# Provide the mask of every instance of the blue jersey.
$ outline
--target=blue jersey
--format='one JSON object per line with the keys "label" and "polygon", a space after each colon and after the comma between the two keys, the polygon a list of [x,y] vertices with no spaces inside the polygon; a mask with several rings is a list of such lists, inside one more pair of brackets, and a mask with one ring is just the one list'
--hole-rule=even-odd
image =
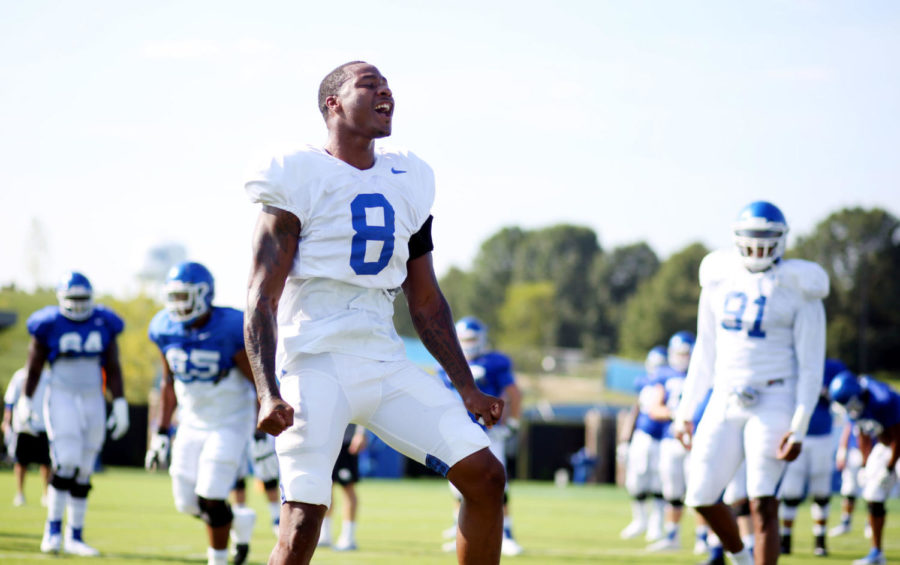
{"label": "blue jersey", "polygon": [[81,358],[96,359],[99,365],[101,357],[115,338],[124,328],[124,321],[112,311],[101,305],[96,305],[90,317],[82,321],[74,321],[64,317],[57,306],[48,306],[33,313],[27,320],[27,329],[40,344],[48,348],[49,352],[47,360],[51,365],[59,358]]}
{"label": "blue jersey", "polygon": [[237,309],[222,307],[212,307],[209,321],[201,327],[188,328],[181,322],[172,321],[165,309],[154,316],[149,327],[149,337],[162,351],[176,380],[187,383],[196,381],[203,382],[216,382],[226,375],[235,365],[234,356],[244,348],[243,323],[243,313]]}
{"label": "blue jersey", "polygon": [[[483,393],[500,398],[506,388],[516,382],[512,370],[512,363],[510,357],[498,352],[489,352],[468,362],[476,385]],[[447,387],[456,390],[443,368],[438,367],[437,372]],[[477,420],[470,413],[470,417],[475,421]]]}
{"label": "blue jersey", "polygon": [[811,416],[807,435],[812,436],[826,436],[831,434],[833,423],[833,416],[831,412],[830,405],[831,404],[826,392],[831,382],[837,374],[848,369],[841,361],[833,359],[826,359],[825,363],[823,379],[823,391],[820,395],[817,403]]}
{"label": "blue jersey", "polygon": [[[664,391],[664,402],[669,409],[674,415],[681,398],[686,374],[667,366],[660,368],[655,377],[651,381],[651,386],[662,386]],[[674,438],[672,431],[671,420],[659,421],[663,426],[663,437]]]}
{"label": "blue jersey", "polygon": [[865,406],[861,414],[854,420],[862,432],[874,432],[892,427],[900,423],[900,394],[894,391],[886,384],[867,377],[861,377],[860,381],[863,391],[862,396],[864,400]]}
{"label": "blue jersey", "polygon": [[635,380],[635,387],[638,394],[638,414],[636,418],[634,426],[636,430],[640,430],[655,439],[662,439],[665,433],[667,423],[655,420],[650,417],[648,412],[651,405],[655,398],[655,393],[658,376],[661,370],[666,367],[661,367],[652,373],[643,375]]}

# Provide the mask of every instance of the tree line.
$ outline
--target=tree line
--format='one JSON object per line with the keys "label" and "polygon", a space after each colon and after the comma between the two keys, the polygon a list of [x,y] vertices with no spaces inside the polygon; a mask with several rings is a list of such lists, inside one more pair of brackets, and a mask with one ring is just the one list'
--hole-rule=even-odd
{"label": "tree line", "polygon": [[[592,228],[566,224],[531,230],[507,226],[488,238],[482,245],[469,270],[451,268],[439,281],[456,317],[474,314],[490,326],[492,344],[509,352],[523,370],[534,369],[543,355],[559,348],[579,348],[589,357],[617,354],[641,360],[652,346],[665,343],[675,331],[696,329],[696,311],[699,292],[698,266],[709,250],[701,243],[692,243],[662,261],[648,244],[640,242],[604,250]],[[900,221],[884,209],[845,208],[831,214],[807,234],[800,235],[785,255],[818,262],[831,276],[831,292],[825,302],[828,324],[827,355],[839,358],[858,372],[900,371],[900,290]],[[395,319],[401,334],[415,335],[402,299],[395,306]]]}

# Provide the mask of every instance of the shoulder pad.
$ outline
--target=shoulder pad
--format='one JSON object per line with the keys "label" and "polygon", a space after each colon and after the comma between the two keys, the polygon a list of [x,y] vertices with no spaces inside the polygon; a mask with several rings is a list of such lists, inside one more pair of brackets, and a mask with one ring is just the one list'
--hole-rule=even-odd
{"label": "shoulder pad", "polygon": [[699,269],[699,280],[701,287],[705,287],[716,284],[726,278],[736,268],[743,268],[740,262],[740,258],[736,252],[723,249],[711,252],[702,260]]}
{"label": "shoulder pad", "polygon": [[782,260],[778,268],[779,281],[783,284],[801,291],[807,299],[823,299],[829,294],[829,278],[825,270],[815,262],[799,259]]}
{"label": "shoulder pad", "polygon": [[31,314],[27,320],[26,325],[28,332],[33,335],[40,333],[42,329],[52,325],[60,315],[58,306],[51,305],[42,308]]}
{"label": "shoulder pad", "polygon": [[483,356],[484,364],[495,370],[510,370],[512,366],[512,360],[506,355],[496,351],[492,351],[487,353]]}
{"label": "shoulder pad", "polygon": [[112,310],[104,305],[98,303],[95,307],[95,315],[101,316],[113,332],[117,334],[123,332],[125,324],[121,317]]}

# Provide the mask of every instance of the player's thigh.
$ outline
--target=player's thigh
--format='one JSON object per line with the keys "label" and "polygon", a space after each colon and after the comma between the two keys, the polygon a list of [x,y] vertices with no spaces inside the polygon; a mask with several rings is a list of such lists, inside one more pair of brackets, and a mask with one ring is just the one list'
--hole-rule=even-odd
{"label": "player's thigh", "polygon": [[197,480],[200,456],[206,439],[210,432],[206,430],[201,430],[185,426],[179,426],[171,445],[171,460],[168,473],[173,477],[181,477],[193,485]]}
{"label": "player's thigh", "polygon": [[410,362],[393,363],[393,371],[383,379],[381,403],[365,425],[389,445],[401,453],[443,475],[460,460],[490,445],[490,441],[481,427],[473,422],[459,397],[443,385],[439,377],[427,373]]}
{"label": "player's thigh", "polygon": [[196,487],[196,493],[201,497],[212,500],[224,500],[232,489],[238,476],[245,458],[247,443],[249,439],[248,429],[242,426],[220,428],[210,432],[205,441],[198,460]]}
{"label": "player's thigh", "polygon": [[884,502],[890,494],[896,480],[896,470],[892,475],[892,479],[886,481],[878,482],[871,480],[871,475],[869,470],[883,469],[889,464],[891,455],[891,449],[884,444],[879,442],[874,445],[867,460],[865,468],[866,469],[864,482],[862,486],[862,498],[868,502]]}
{"label": "player's thigh", "polygon": [[746,462],[744,461],[740,465],[732,478],[728,483],[723,495],[723,503],[730,505],[736,502],[747,498],[746,479]]}
{"label": "player's thigh", "polygon": [[684,468],[685,464],[686,450],[679,440],[672,438],[664,438],[660,443],[659,472],[662,494],[668,500],[675,500],[684,498],[686,485]]}
{"label": "player's thigh", "polygon": [[858,448],[852,448],[848,450],[845,467],[841,474],[841,487],[840,491],[841,495],[846,497],[853,496],[858,496],[860,493],[861,485],[859,479],[859,473],[862,466],[862,454]]}
{"label": "player's thigh", "polygon": [[282,378],[280,387],[282,396],[294,409],[294,424],[275,438],[284,497],[287,501],[328,506],[331,501],[332,472],[351,413],[349,401],[337,374],[339,369],[333,355],[314,355],[305,357],[298,374],[288,374]]}
{"label": "player's thigh", "polygon": [[834,467],[834,443],[830,435],[825,436],[819,436],[807,437],[803,444],[803,451],[809,451],[809,493],[815,497],[825,497],[830,495],[832,490],[832,478]]}
{"label": "player's thigh", "polygon": [[778,492],[779,498],[790,499],[798,499],[802,498],[805,492],[810,469],[810,455],[805,445],[797,458],[786,465],[783,478],[780,484]]}
{"label": "player's thigh", "polygon": [[747,464],[747,492],[750,499],[775,495],[779,484],[784,474],[786,462],[778,459],[776,455],[781,440],[790,428],[791,411],[776,405],[754,411],[752,416],[748,419],[744,432],[744,447]]}
{"label": "player's thigh", "polygon": [[75,469],[81,465],[84,442],[80,403],[77,394],[67,388],[51,385],[47,389],[45,420],[51,451],[51,457],[54,467]]}
{"label": "player's thigh", "polygon": [[714,397],[708,407],[693,439],[686,497],[686,504],[693,507],[713,505],[718,501],[728,483],[734,475],[744,457],[743,432],[744,420],[736,418],[726,418],[725,410],[728,405]]}

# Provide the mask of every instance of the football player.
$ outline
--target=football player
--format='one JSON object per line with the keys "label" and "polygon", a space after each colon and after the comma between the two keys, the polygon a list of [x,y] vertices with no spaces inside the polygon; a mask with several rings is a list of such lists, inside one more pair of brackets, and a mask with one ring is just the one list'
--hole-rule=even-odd
{"label": "football player", "polygon": [[[478,390],[455,333],[452,313],[438,285],[432,264],[431,209],[434,197],[434,177],[430,166],[409,151],[376,147],[375,140],[391,134],[395,98],[378,68],[357,60],[337,67],[319,85],[319,106],[329,134],[324,145],[312,146],[274,158],[244,185],[251,200],[262,205],[253,238],[245,335],[260,402],[259,428],[275,436],[284,499],[279,540],[270,556],[270,563],[309,563],[314,552],[325,512],[331,501],[331,476],[347,423],[363,425],[401,453],[447,477],[464,495],[456,553],[460,563],[498,563],[502,538],[502,499],[505,482],[504,467],[490,451],[487,435],[467,416],[467,409],[492,427],[502,417],[503,401]],[[462,397],[463,403],[439,381],[409,361],[393,322],[393,301],[402,288],[413,323],[426,348],[444,366]]]}
{"label": "football player", "polygon": [[[34,411],[33,403],[45,363],[49,365],[49,377],[44,399],[45,419],[51,450],[52,474],[48,491],[48,517],[41,543],[41,551],[47,553],[65,552],[83,556],[99,555],[99,551],[85,543],[82,536],[91,476],[105,438],[105,416],[104,381],[113,398],[111,415],[106,423],[111,430],[111,438],[118,441],[129,428],[128,406],[126,401],[116,338],[124,328],[124,322],[112,310],[93,302],[93,291],[90,281],[82,274],[74,271],[65,274],[57,288],[58,306],[48,306],[32,314],[27,321],[28,332],[32,335],[26,367],[28,372],[22,398],[17,402],[15,416],[20,424],[26,425]],[[65,508],[68,512],[67,529],[63,537],[62,521]]]}
{"label": "football player", "polygon": [[[505,400],[505,409],[500,421],[486,432],[491,442],[490,449],[500,462],[506,465],[506,447],[508,439],[518,431],[521,408],[521,392],[516,382],[512,367],[512,361],[506,354],[488,348],[488,330],[486,325],[476,317],[467,316],[460,319],[456,324],[456,331],[465,357],[468,362],[478,388],[485,393]],[[509,513],[508,483],[504,492],[503,507],[503,538],[501,546],[501,554],[512,556],[521,554],[523,550],[514,537],[512,531],[512,519]],[[456,537],[459,507],[462,497],[460,492],[451,483],[450,488],[457,502],[454,518],[454,526],[449,530],[444,532],[445,537]],[[437,372],[447,387],[453,389],[453,384],[445,371],[438,366]],[[448,551],[455,549],[455,540],[444,545],[443,550]],[[472,416],[473,422],[478,420]]]}
{"label": "football player", "polygon": [[45,369],[40,379],[32,400],[33,411],[26,427],[20,429],[13,420],[12,416],[15,406],[21,397],[27,375],[27,369],[23,368],[16,371],[8,384],[4,397],[5,407],[2,424],[3,432],[9,454],[14,457],[14,474],[16,482],[16,494],[13,501],[14,506],[23,506],[26,502],[24,491],[25,474],[29,465],[35,462],[39,467],[43,485],[42,505],[46,506],[47,490],[49,486],[50,468],[49,446],[44,417],[43,396],[50,373]]}
{"label": "football player", "polygon": [[667,350],[667,367],[662,368],[654,381],[653,396],[649,410],[649,416],[655,421],[663,423],[664,433],[660,441],[659,456],[659,475],[663,497],[666,502],[664,530],[662,538],[648,546],[649,551],[676,550],[680,548],[679,524],[683,513],[683,505],[685,490],[685,468],[688,460],[686,447],[673,435],[670,424],[681,397],[685,377],[689,364],[692,350],[695,340],[694,334],[687,331],[680,331],[671,336]]}
{"label": "football player", "polygon": [[163,371],[160,394],[159,428],[152,437],[145,464],[150,469],[166,464],[173,413],[177,405],[179,423],[172,443],[169,470],[175,507],[179,511],[202,519],[206,525],[208,541],[207,557],[209,565],[224,565],[227,561],[227,548],[231,529],[236,543],[234,562],[239,565],[246,560],[256,512],[246,507],[232,509],[226,500],[239,475],[253,430],[256,411],[255,393],[243,338],[243,314],[232,308],[212,306],[215,290],[213,277],[206,267],[197,262],[183,262],[171,268],[165,283],[165,309],[155,315],[149,326],[149,337],[160,349]]}
{"label": "football player", "polygon": [[261,483],[266,497],[273,531],[277,537],[280,520],[280,495],[278,465],[273,436],[257,430],[253,435],[250,441],[246,468],[239,474],[243,475],[236,483],[232,491],[236,507],[244,507],[246,503],[246,485],[248,479],[255,479]]}
{"label": "football player", "polygon": [[[844,409],[851,420],[860,431],[858,439],[862,451],[870,453],[864,463],[863,472],[865,476],[861,497],[867,502],[872,545],[870,553],[861,559],[854,561],[854,565],[878,565],[886,562],[882,547],[886,513],[885,502],[897,482],[900,471],[900,395],[885,384],[867,376],[858,377],[849,371],[844,371],[836,376],[829,386],[829,393],[832,400]],[[872,437],[878,440],[872,445]]]}
{"label": "football player", "polygon": [[792,526],[799,506],[807,491],[813,499],[810,510],[813,521],[814,554],[818,556],[827,556],[825,538],[831,492],[831,484],[834,467],[833,460],[834,447],[832,437],[832,428],[833,420],[828,392],[828,386],[835,376],[847,368],[841,361],[834,359],[826,359],[825,367],[820,395],[812,415],[803,448],[798,458],[787,465],[786,471],[779,490],[779,497],[781,501],[780,513],[782,521],[781,538],[781,554],[791,554]]}
{"label": "football player", "polygon": [[[843,426],[835,456],[835,467],[841,474],[841,484],[840,493],[842,497],[842,510],[839,524],[830,529],[828,533],[829,537],[836,537],[844,535],[851,531],[851,519],[855,509],[856,499],[860,495],[862,486],[860,479],[864,459],[868,457],[869,453],[862,453],[857,437],[858,431],[851,421],[846,421]],[[867,538],[871,537],[870,528],[867,523]],[[871,440],[865,444],[871,448]]]}
{"label": "football player", "polygon": [[[782,259],[788,226],[783,213],[770,202],[756,201],[742,209],[733,230],[737,251],[715,251],[704,258],[699,269],[700,291],[697,338],[676,419],[680,432],[692,445],[686,504],[699,510],[737,563],[750,563],[751,557],[742,540],[730,510],[719,498],[742,462],[746,459],[747,489],[755,529],[753,558],[758,565],[776,563],[779,553],[778,504],[775,494],[786,463],[798,457],[821,386],[825,355],[825,315],[822,299],[828,294],[828,275],[815,263],[797,259]],[[695,437],[691,441],[691,417],[698,399],[712,385],[714,391]]]}
{"label": "football player", "polygon": [[[619,452],[625,451],[625,487],[632,499],[632,520],[620,533],[621,539],[631,539],[646,533],[646,541],[655,541],[661,538],[663,525],[663,501],[659,473],[659,445],[664,433],[664,423],[652,419],[649,414],[656,395],[655,386],[657,376],[667,365],[667,351],[665,346],[655,346],[649,351],[645,360],[645,373],[635,380],[635,388],[639,398],[632,409],[625,435],[626,440],[625,449],[617,448]],[[648,517],[647,506],[648,502],[652,505]]]}

